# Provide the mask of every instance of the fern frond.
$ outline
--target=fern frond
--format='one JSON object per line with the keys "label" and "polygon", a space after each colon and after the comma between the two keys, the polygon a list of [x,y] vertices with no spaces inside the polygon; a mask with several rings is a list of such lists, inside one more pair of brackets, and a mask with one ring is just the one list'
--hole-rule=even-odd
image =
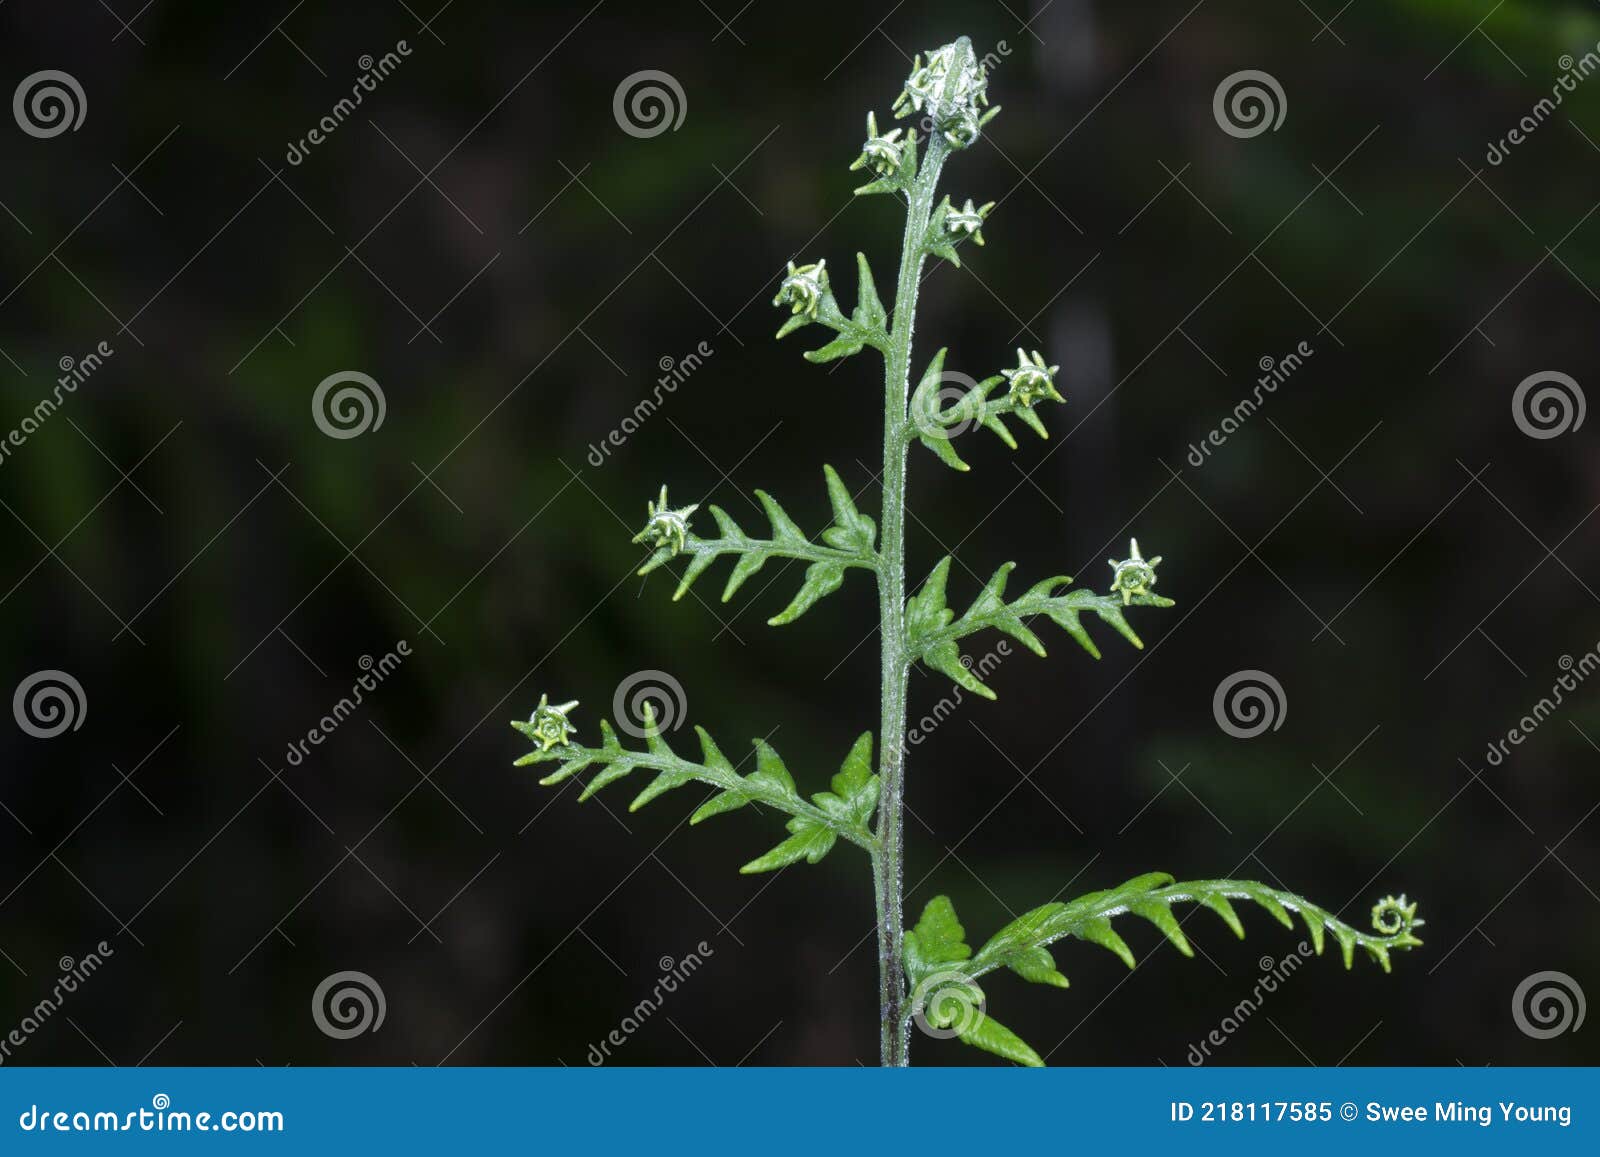
{"label": "fern frond", "polygon": [[[1034,405],[1041,400],[1065,401],[1053,388],[1054,367],[1046,367],[1038,354],[1031,363],[1020,349],[1018,369],[1008,369],[975,383],[965,376],[944,372],[945,348],[935,354],[912,396],[905,438],[918,440],[948,466],[962,473],[971,468],[955,451],[953,440],[974,427],[982,427],[994,433],[1011,451],[1019,445],[1003,419],[1009,415],[1022,422],[1042,439],[1048,439],[1049,433]],[[1004,382],[1010,382],[1003,397],[990,401],[991,394]],[[965,392],[950,380],[970,384]]]}
{"label": "fern frond", "polygon": [[911,187],[917,175],[918,159],[918,138],[916,129],[911,127],[903,141],[897,140],[901,130],[897,128],[880,135],[877,129],[875,114],[869,111],[867,123],[868,134],[860,155],[849,167],[853,171],[870,166],[879,178],[855,189],[854,194],[858,196],[884,193],[905,195],[909,200]]}
{"label": "fern frond", "polygon": [[962,687],[991,700],[996,694],[962,664],[958,641],[981,630],[993,629],[1018,640],[1040,657],[1046,654],[1045,646],[1023,620],[1038,615],[1048,616],[1096,660],[1102,656],[1080,621],[1083,613],[1092,613],[1119,632],[1137,649],[1144,645],[1123,614],[1124,605],[1171,607],[1174,601],[1149,593],[1100,595],[1082,588],[1058,595],[1053,592],[1073,581],[1068,575],[1046,579],[1008,603],[1003,594],[1014,563],[1006,563],[997,570],[968,609],[958,620],[946,603],[946,584],[952,559],[948,555],[937,564],[917,594],[907,601],[907,624],[911,651],[932,669],[945,674]]}
{"label": "fern frond", "polygon": [[1031,982],[1066,988],[1069,982],[1057,968],[1048,946],[1068,936],[1100,945],[1118,956],[1131,968],[1138,966],[1132,951],[1112,925],[1117,916],[1134,915],[1150,922],[1186,957],[1194,953],[1173,909],[1176,904],[1195,903],[1211,910],[1241,939],[1245,931],[1231,900],[1248,900],[1265,909],[1288,928],[1295,928],[1292,913],[1300,915],[1317,955],[1321,955],[1329,935],[1339,944],[1346,969],[1351,968],[1357,946],[1389,973],[1392,953],[1422,945],[1413,930],[1425,922],[1416,917],[1417,903],[1386,896],[1371,909],[1372,933],[1358,931],[1303,897],[1253,881],[1209,880],[1180,883],[1160,872],[1141,875],[1115,888],[1085,895],[1068,902],[1052,902],[1026,912],[996,933],[974,954],[948,897],[938,896],[928,903],[917,925],[905,935],[905,971],[913,993],[913,1015],[919,1015],[918,993],[936,1006],[940,993],[947,1011],[939,1015],[951,1020],[949,1008],[964,1009],[967,1022],[956,1035],[965,1042],[1023,1064],[1043,1064],[1042,1060],[1008,1029],[979,1031],[988,1018],[985,999],[977,979],[1003,967]]}
{"label": "fern frond", "polygon": [[995,206],[994,201],[977,208],[970,197],[960,209],[952,205],[950,198],[947,194],[931,214],[921,247],[925,253],[942,258],[957,268],[962,266],[955,247],[968,239],[980,247],[984,245],[981,228],[989,213]]}
{"label": "fern frond", "polygon": [[836,331],[840,336],[819,349],[803,353],[807,360],[819,363],[853,355],[870,346],[886,354],[890,348],[886,311],[880,299],[866,256],[858,252],[858,304],[850,316],[843,313],[825,277],[814,275],[808,278],[806,272],[815,268],[819,273],[824,263],[797,269],[790,262],[790,273],[781,285],[776,303],[793,303],[794,311],[776,333],[779,339],[806,325],[819,324]]}
{"label": "fern frond", "polygon": [[1137,964],[1129,948],[1110,926],[1113,918],[1128,913],[1153,923],[1182,954],[1194,954],[1172,910],[1175,904],[1195,903],[1214,911],[1240,939],[1245,932],[1230,901],[1245,899],[1260,906],[1291,930],[1295,925],[1291,912],[1300,916],[1316,953],[1321,956],[1328,935],[1338,943],[1346,969],[1352,967],[1355,949],[1359,946],[1388,973],[1391,969],[1390,951],[1417,947],[1422,943],[1412,932],[1424,922],[1415,917],[1416,904],[1388,897],[1372,909],[1373,934],[1357,930],[1303,897],[1249,880],[1207,880],[1178,883],[1169,874],[1156,872],[1139,876],[1116,888],[1034,908],[995,934],[973,960],[973,976],[1001,967],[1012,967],[1016,953],[1028,954],[1068,935],[1102,945],[1133,967]]}
{"label": "fern frond", "polygon": [[[663,737],[651,704],[643,704],[645,751],[625,748],[608,720],[600,720],[601,744],[590,748],[565,738],[573,732],[565,714],[575,703],[552,709],[543,698],[534,718],[510,724],[538,746],[515,762],[514,767],[559,761],[557,770],[538,781],[545,786],[557,785],[596,764],[601,768],[584,787],[580,802],[638,769],[655,771],[655,778],[634,798],[628,810],[636,811],[659,796],[695,781],[719,789],[690,816],[691,824],[756,802],[787,814],[789,838],[740,869],[744,873],[768,871],[803,859],[817,864],[841,837],[873,853],[877,846],[870,824],[880,794],[878,776],[872,772],[872,735],[866,732],[857,740],[830,784],[832,790],[813,794],[810,801],[802,798],[782,758],[763,740],[754,740],[756,767],[749,775],[741,775],[703,728],[695,727],[703,751],[699,762],[675,755]],[[559,726],[550,725],[559,713]]]}
{"label": "fern frond", "polygon": [[846,487],[831,466],[823,466],[834,522],[820,533],[821,545],[812,541],[768,492],[755,490],[771,525],[771,539],[751,538],[723,508],[711,504],[708,508],[720,531],[718,538],[701,538],[685,530],[679,537],[665,539],[637,573],[647,575],[681,552],[691,558],[672,599],[680,600],[693,584],[722,554],[739,556],[720,599],[726,603],[744,583],[774,557],[798,559],[809,562],[801,588],[787,608],[767,621],[773,626],[791,623],[818,601],[842,586],[846,570],[852,567],[875,569],[877,561],[873,548],[877,529],[873,520],[857,509]]}

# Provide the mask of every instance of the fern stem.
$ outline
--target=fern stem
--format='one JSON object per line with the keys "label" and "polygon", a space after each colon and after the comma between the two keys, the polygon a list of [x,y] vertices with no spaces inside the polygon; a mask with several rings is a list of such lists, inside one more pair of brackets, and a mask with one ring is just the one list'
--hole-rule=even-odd
{"label": "fern stem", "polygon": [[910,189],[885,376],[883,484],[879,570],[881,653],[880,801],[874,866],[880,977],[880,1055],[883,1066],[906,1066],[909,1062],[907,994],[903,960],[903,834],[906,697],[911,655],[905,624],[905,571],[904,520],[909,384],[914,323],[926,235],[940,173],[949,149],[937,132],[931,136],[917,178]]}

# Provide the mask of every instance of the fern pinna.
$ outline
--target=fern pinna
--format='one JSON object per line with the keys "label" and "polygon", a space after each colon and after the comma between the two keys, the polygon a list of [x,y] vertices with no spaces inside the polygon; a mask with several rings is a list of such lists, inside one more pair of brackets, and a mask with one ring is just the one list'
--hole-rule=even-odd
{"label": "fern pinna", "polygon": [[1012,599],[1006,593],[1013,563],[1001,566],[959,617],[946,601],[951,557],[943,558],[909,599],[905,582],[904,520],[907,459],[914,442],[957,471],[968,469],[951,442],[961,432],[982,426],[1016,449],[1008,418],[1047,438],[1042,404],[1065,402],[1054,381],[1058,369],[1036,351],[1017,350],[1017,364],[962,389],[950,387],[942,348],[911,389],[912,336],[922,266],[930,255],[959,266],[958,245],[979,243],[992,206],[935,198],[941,170],[951,155],[972,146],[999,109],[988,109],[986,67],[965,37],[918,58],[893,107],[897,116],[919,115],[925,139],[914,129],[879,132],[875,114],[867,115],[868,138],[853,165],[874,177],[855,192],[903,197],[907,212],[892,314],[884,307],[866,257],[858,253],[856,307],[843,311],[826,261],[788,266],[774,303],[791,311],[777,337],[814,325],[837,335],[804,357],[821,363],[875,349],[885,361],[882,500],[878,523],[859,510],[836,470],[822,467],[834,521],[813,537],[800,528],[769,493],[755,491],[770,525],[765,537],[749,533],[719,506],[708,506],[716,537],[702,537],[690,527],[698,506],[672,507],[665,486],[647,506],[647,523],[635,540],[652,548],[641,575],[687,557],[676,599],[725,554],[735,560],[721,598],[726,601],[772,558],[807,563],[800,589],[770,625],[790,624],[860,570],[877,582],[881,621],[881,704],[877,761],[871,732],[858,737],[826,789],[805,797],[779,754],[756,739],[753,769],[743,774],[701,727],[698,759],[675,753],[646,705],[641,750],[626,747],[603,719],[598,747],[578,743],[569,716],[576,702],[552,705],[544,696],[528,721],[512,724],[536,745],[517,764],[560,763],[541,783],[554,785],[595,766],[581,799],[639,769],[655,774],[631,804],[634,810],[673,789],[696,782],[714,789],[691,817],[692,824],[755,802],[787,816],[787,838],[740,868],[750,874],[823,859],[841,839],[866,853],[874,878],[878,931],[882,1064],[907,1064],[911,1024],[1029,1066],[1043,1063],[1037,1052],[988,1014],[979,980],[1001,967],[1037,983],[1067,987],[1048,946],[1067,937],[1099,944],[1134,966],[1135,958],[1112,924],[1121,915],[1152,922],[1181,953],[1193,954],[1173,907],[1186,903],[1208,908],[1242,937],[1233,900],[1252,901],[1290,927],[1298,913],[1318,954],[1331,934],[1349,967],[1357,946],[1388,970],[1391,951],[1415,947],[1416,905],[1386,897],[1372,909],[1372,933],[1357,931],[1299,896],[1243,880],[1180,882],[1155,872],[1113,888],[1026,911],[974,951],[948,897],[934,897],[908,931],[901,905],[907,682],[918,661],[983,697],[994,695],[962,661],[961,642],[982,631],[996,630],[1045,655],[1032,621],[1049,618],[1094,658],[1100,654],[1083,621],[1090,616],[1140,648],[1126,611],[1174,605],[1154,591],[1160,557],[1144,558],[1134,540],[1127,558],[1114,561],[1106,594],[1073,587],[1068,576],[1047,577]]}

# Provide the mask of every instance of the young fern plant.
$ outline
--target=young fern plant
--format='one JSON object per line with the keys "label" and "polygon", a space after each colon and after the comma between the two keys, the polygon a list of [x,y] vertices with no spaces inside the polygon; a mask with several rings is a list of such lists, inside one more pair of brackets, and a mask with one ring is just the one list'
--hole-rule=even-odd
{"label": "young fern plant", "polygon": [[908,931],[903,912],[903,817],[906,794],[906,695],[911,666],[919,662],[983,698],[995,695],[962,661],[961,643],[981,631],[1001,631],[1043,657],[1046,649],[1028,621],[1048,617],[1095,659],[1100,656],[1082,621],[1090,615],[1142,648],[1125,611],[1174,605],[1154,591],[1160,557],[1144,558],[1134,540],[1128,558],[1114,561],[1107,593],[1072,587],[1069,576],[1047,577],[1016,598],[1005,597],[1013,563],[1003,564],[959,617],[947,604],[948,556],[938,562],[913,596],[907,598],[904,524],[907,458],[917,442],[958,472],[969,469],[951,444],[955,434],[981,425],[1014,449],[1008,416],[1047,438],[1041,406],[1064,401],[1053,380],[1058,369],[1037,352],[1017,351],[1017,364],[962,390],[948,385],[941,348],[911,390],[912,343],[921,271],[929,256],[959,265],[958,245],[978,243],[992,205],[937,197],[945,161],[974,144],[999,108],[987,109],[987,72],[965,37],[918,57],[893,107],[897,116],[920,115],[924,130],[879,132],[875,114],[867,114],[867,138],[851,169],[870,169],[873,179],[855,192],[904,198],[906,218],[892,313],[882,303],[866,256],[857,254],[857,303],[848,315],[837,300],[826,261],[788,266],[773,304],[791,309],[777,337],[814,324],[837,335],[804,357],[821,363],[874,349],[884,360],[882,499],[878,522],[860,511],[838,472],[822,467],[834,520],[815,537],[806,534],[768,492],[755,491],[771,526],[768,536],[751,536],[720,506],[707,507],[717,535],[703,538],[690,527],[697,505],[673,508],[663,486],[636,541],[653,548],[639,573],[648,574],[681,555],[687,559],[675,600],[724,554],[734,558],[723,601],[773,558],[807,563],[800,589],[770,625],[791,624],[858,570],[877,583],[880,607],[881,700],[876,764],[871,731],[858,737],[826,790],[803,796],[782,758],[764,740],[754,740],[754,768],[743,775],[701,727],[697,759],[671,750],[649,705],[644,706],[643,750],[625,747],[603,719],[598,747],[574,741],[573,701],[552,706],[544,696],[528,721],[512,723],[535,747],[516,764],[559,763],[540,783],[552,786],[595,766],[581,799],[640,769],[655,773],[630,810],[692,782],[714,789],[691,817],[691,824],[756,803],[787,816],[787,838],[739,869],[753,874],[821,860],[841,839],[864,851],[872,873],[876,904],[882,1064],[907,1065],[912,1024],[1027,1066],[1043,1064],[1029,1044],[988,1015],[980,978],[1001,968],[1034,982],[1066,988],[1049,946],[1067,937],[1100,945],[1135,967],[1135,956],[1112,924],[1121,915],[1150,921],[1185,956],[1193,953],[1174,908],[1185,903],[1208,908],[1241,938],[1245,932],[1232,902],[1252,901],[1290,928],[1297,913],[1319,955],[1331,935],[1349,968],[1358,947],[1388,971],[1391,952],[1418,946],[1416,904],[1386,896],[1372,908],[1372,932],[1356,930],[1302,897],[1255,882],[1225,879],[1180,883],[1164,873],[1143,874],[1117,887],[1027,910],[974,951],[948,897],[934,896]]}

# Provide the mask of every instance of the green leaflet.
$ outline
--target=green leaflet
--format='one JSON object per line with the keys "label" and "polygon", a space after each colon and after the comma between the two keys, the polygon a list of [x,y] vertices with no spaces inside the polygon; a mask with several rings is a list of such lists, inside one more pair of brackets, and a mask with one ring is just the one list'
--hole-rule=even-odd
{"label": "green leaflet", "polygon": [[959,269],[961,264],[956,248],[957,238],[950,236],[946,229],[946,219],[952,207],[947,194],[931,215],[922,242],[923,249],[930,255],[940,257]]}
{"label": "green leaflet", "polygon": [[[1064,575],[1042,581],[1014,601],[1007,602],[1003,596],[1014,563],[1005,563],[994,574],[959,620],[946,604],[946,586],[952,558],[948,555],[937,564],[916,595],[907,600],[907,625],[911,652],[932,669],[947,675],[960,686],[991,700],[996,694],[973,674],[960,655],[959,640],[980,630],[994,629],[1015,639],[1039,656],[1046,655],[1044,645],[1023,620],[1034,615],[1047,615],[1097,660],[1101,653],[1080,622],[1081,613],[1090,611],[1125,637],[1136,649],[1144,645],[1125,618],[1122,598],[1117,595],[1099,595],[1081,588],[1059,596],[1051,592],[1073,580]],[[1172,600],[1152,594],[1131,596],[1130,605],[1172,607]]]}
{"label": "green leaflet", "polygon": [[933,356],[911,398],[908,414],[907,435],[916,437],[948,465],[960,472],[971,469],[955,452],[950,440],[959,432],[953,432],[940,421],[944,375],[943,367],[948,348],[942,346]]}
{"label": "green leaflet", "polygon": [[929,901],[917,923],[905,936],[906,967],[913,986],[944,965],[969,960],[973,951],[965,941],[965,932],[948,897],[940,895]]}
{"label": "green leaflet", "polygon": [[942,392],[946,392],[944,385],[944,356],[950,351],[941,346],[928,365],[910,398],[909,420],[906,427],[907,437],[915,437],[952,470],[971,470],[949,441],[961,431],[949,429],[941,420]]}
{"label": "green leaflet", "polygon": [[[772,528],[770,539],[751,538],[723,508],[712,504],[708,508],[719,529],[719,537],[707,539],[689,533],[683,537],[682,552],[691,558],[672,599],[679,600],[720,556],[733,553],[738,559],[720,596],[724,603],[773,557],[809,561],[801,587],[787,607],[767,621],[774,626],[788,624],[842,585],[846,571],[852,567],[875,568],[875,521],[857,509],[846,487],[831,466],[824,466],[825,480],[835,521],[820,533],[821,545],[812,541],[767,491],[755,491]],[[670,543],[657,549],[637,572],[642,576],[660,568],[679,551]]]}
{"label": "green leaflet", "polygon": [[958,1037],[962,1042],[1027,1067],[1044,1067],[1045,1062],[1035,1050],[1009,1029],[985,1013],[974,1025],[959,1032]]}
{"label": "green leaflet", "polygon": [[787,830],[794,834],[767,853],[743,865],[739,870],[741,874],[752,874],[775,870],[804,859],[813,864],[819,863],[836,842],[835,833],[817,822],[797,816],[786,823]]}
{"label": "green leaflet", "polygon": [[[841,837],[871,852],[877,846],[870,824],[879,796],[879,779],[872,771],[872,733],[859,737],[830,783],[831,791],[817,792],[809,803],[799,795],[794,780],[778,753],[763,740],[754,740],[755,770],[742,777],[704,729],[695,727],[703,751],[699,763],[679,757],[669,748],[647,701],[643,728],[646,750],[638,751],[624,747],[608,720],[600,720],[601,745],[593,749],[570,741],[550,747],[539,746],[516,761],[515,766],[559,761],[559,768],[539,781],[546,786],[559,784],[592,766],[602,766],[585,787],[579,799],[586,799],[639,768],[657,773],[632,801],[629,811],[635,811],[665,793],[696,781],[720,790],[700,805],[690,818],[691,825],[755,802],[788,814],[789,839],[740,869],[744,874],[770,870],[804,859],[817,864]],[[512,726],[539,745],[541,738],[532,722],[512,721]]]}
{"label": "green leaflet", "polygon": [[[917,925],[905,935],[905,971],[914,995],[923,993],[927,1024],[935,1030],[956,1024],[958,1039],[1021,1064],[1043,1064],[1035,1052],[1011,1032],[988,1017],[977,978],[1003,967],[1032,982],[1067,988],[1068,979],[1057,970],[1047,945],[1069,936],[1106,947],[1133,969],[1137,963],[1130,948],[1112,927],[1113,918],[1130,913],[1151,922],[1184,956],[1194,955],[1172,906],[1191,902],[1212,910],[1242,939],[1245,932],[1230,900],[1252,900],[1292,930],[1292,913],[1298,913],[1319,956],[1330,934],[1339,945],[1345,968],[1352,967],[1355,948],[1360,947],[1388,973],[1391,953],[1422,945],[1412,931],[1424,923],[1404,896],[1383,898],[1372,909],[1373,934],[1359,931],[1300,896],[1251,881],[1211,880],[1180,883],[1160,872],[1141,875],[1115,888],[1085,895],[1068,902],[1052,902],[1026,912],[996,932],[975,955],[965,941],[965,933],[947,896],[931,899]],[[963,1000],[969,1009],[968,1024],[959,1017]]]}
{"label": "green leaflet", "polygon": [[880,782],[872,767],[872,734],[868,731],[860,736],[846,757],[839,772],[832,777],[830,784],[832,790],[815,794],[812,799],[822,811],[838,822],[853,825],[863,830],[867,829],[879,798]]}
{"label": "green leaflet", "polygon": [[856,507],[848,489],[831,466],[824,465],[824,473],[831,506],[835,520],[833,525],[823,530],[821,536],[825,543],[838,549],[860,554],[870,554],[874,547],[876,526],[872,518],[861,513]]}

